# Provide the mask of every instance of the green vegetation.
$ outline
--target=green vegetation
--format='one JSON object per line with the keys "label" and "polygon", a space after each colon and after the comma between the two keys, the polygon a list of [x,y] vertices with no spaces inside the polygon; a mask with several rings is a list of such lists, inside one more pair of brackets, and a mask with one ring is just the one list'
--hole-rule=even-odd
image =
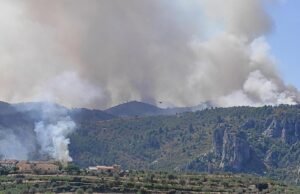
{"label": "green vegetation", "polygon": [[[291,106],[284,105],[275,107],[268,106],[256,108],[250,107],[215,108],[191,113],[184,113],[173,115],[156,115],[163,113],[152,111],[153,116],[147,116],[139,112],[134,112],[129,106],[123,106],[125,112],[133,113],[131,117],[119,117],[99,110],[77,109],[70,109],[66,112],[76,123],[77,129],[70,136],[70,154],[76,166],[60,166],[61,170],[75,176],[83,172],[78,168],[100,165],[111,165],[116,164],[121,165],[123,169],[154,171],[164,171],[180,173],[225,173],[229,172],[236,173],[247,173],[267,177],[287,183],[300,184],[300,105]],[[39,145],[35,137],[34,124],[42,114],[40,105],[31,110],[21,106],[17,110],[5,103],[0,104],[0,131],[4,134],[10,132],[35,145]],[[41,155],[38,146],[30,154],[29,160],[45,160],[47,156]],[[5,175],[10,171],[15,171],[2,166],[0,170],[0,175]],[[144,105],[138,106],[134,103],[141,112],[148,110]],[[186,180],[182,179],[179,185],[185,185]],[[113,180],[120,181],[119,176],[115,175]],[[149,180],[154,179],[150,175]]]}
{"label": "green vegetation", "polygon": [[[70,153],[75,163],[83,167],[101,164],[110,165],[115,163],[120,164],[126,169],[179,171],[202,172],[241,172],[259,174],[298,184],[299,180],[300,142],[300,106],[282,106],[275,107],[266,106],[259,108],[248,107],[216,108],[190,113],[185,113],[172,116],[160,116],[120,118],[105,121],[91,122],[87,120],[78,123],[78,130],[71,135]],[[223,128],[229,134],[228,138],[233,140],[238,138],[241,146],[239,150],[244,151],[242,146],[249,147],[250,156],[241,159],[241,167],[236,169],[231,168],[233,155],[235,142],[225,146],[227,150],[225,161],[228,167],[220,168],[222,157],[217,155],[214,145],[214,133],[218,128]],[[241,156],[248,155],[241,152]]]}
{"label": "green vegetation", "polygon": [[193,173],[187,174],[171,174],[168,172],[154,172],[134,171],[126,172],[122,171],[118,175],[111,173],[91,173],[85,172],[78,175],[72,175],[68,174],[62,175],[20,175],[0,176],[1,181],[0,188],[0,194],[10,193],[14,194],[25,193],[65,193],[69,192],[81,194],[82,193],[159,193],[200,193],[220,192],[223,193],[283,193],[298,193],[300,192],[299,188],[290,186],[264,178],[241,174],[216,174],[212,175],[206,174],[197,174]]}

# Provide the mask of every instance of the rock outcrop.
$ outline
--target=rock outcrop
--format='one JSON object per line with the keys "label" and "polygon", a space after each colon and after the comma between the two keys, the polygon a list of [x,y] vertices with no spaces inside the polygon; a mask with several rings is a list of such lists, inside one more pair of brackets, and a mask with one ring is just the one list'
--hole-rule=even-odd
{"label": "rock outcrop", "polygon": [[274,138],[278,138],[281,137],[282,131],[282,127],[280,121],[279,121],[275,119],[274,119],[268,127],[263,134],[264,135],[268,137]]}
{"label": "rock outcrop", "polygon": [[282,120],[281,121],[277,119],[273,119],[273,120],[269,126],[264,132],[263,135],[273,138],[279,138],[285,143],[291,145],[295,143],[300,140],[300,121],[290,120],[286,119]]}
{"label": "rock outcrop", "polygon": [[273,166],[277,167],[278,165],[280,154],[278,151],[270,151],[270,149],[267,153],[265,160],[265,161],[269,166]]}
{"label": "rock outcrop", "polygon": [[225,171],[242,172],[246,172],[250,171],[262,173],[261,169],[265,169],[263,162],[258,159],[255,152],[247,140],[247,135],[243,132],[235,130],[231,130],[230,128],[226,128],[222,127],[224,128],[219,128],[214,131],[213,138],[214,154],[221,159],[220,160],[219,168]]}
{"label": "rock outcrop", "polygon": [[213,135],[213,151],[217,156],[221,156],[223,151],[223,146],[225,127],[221,126],[223,127],[217,128],[218,129],[214,130]]}

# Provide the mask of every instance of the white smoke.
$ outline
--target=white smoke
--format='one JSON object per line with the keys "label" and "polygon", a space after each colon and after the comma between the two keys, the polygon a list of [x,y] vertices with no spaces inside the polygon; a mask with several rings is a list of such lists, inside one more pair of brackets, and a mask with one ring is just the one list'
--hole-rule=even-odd
{"label": "white smoke", "polygon": [[231,106],[241,106],[245,105],[252,106],[275,105],[286,104],[294,105],[298,103],[300,98],[299,93],[296,88],[290,86],[286,86],[283,82],[279,77],[276,70],[275,63],[273,57],[269,53],[269,46],[263,38],[258,38],[249,44],[244,46],[247,48],[248,46],[248,69],[247,74],[245,81],[238,83],[242,83],[241,87],[233,92],[227,95],[221,97],[216,100],[216,103],[222,106],[228,107]]}
{"label": "white smoke", "polygon": [[69,154],[68,144],[69,145],[71,140],[67,137],[75,130],[76,125],[74,121],[67,115],[67,111],[66,109],[55,104],[49,103],[43,103],[40,109],[41,116],[41,120],[35,123],[34,131],[36,132],[37,141],[40,145],[41,149],[40,150],[40,155],[45,155],[51,158],[56,160],[65,162],[72,161],[72,159]]}
{"label": "white smoke", "polygon": [[43,121],[36,123],[35,129],[34,129],[36,133],[38,138],[38,142],[40,143],[41,147],[41,153],[49,155],[50,157],[59,161],[68,162],[68,161],[72,161],[72,159],[69,154],[68,146],[70,142],[69,138],[65,138],[73,132],[75,127],[75,123],[68,117],[64,117],[66,118],[61,118],[57,123],[53,124],[47,124]]}
{"label": "white smoke", "polygon": [[75,123],[69,115],[69,110],[56,104],[47,102],[41,102],[37,103],[26,103],[11,105],[11,111],[17,113],[12,115],[4,113],[2,116],[7,118],[3,119],[5,123],[0,122],[0,159],[34,160],[40,160],[53,159],[58,161],[67,162],[72,161],[69,151],[68,146],[70,143],[69,135],[74,132],[76,125]]}
{"label": "white smoke", "polygon": [[267,79],[258,69],[257,71],[251,72],[248,78],[243,86],[243,90],[239,90],[227,96],[221,97],[218,103],[224,106],[241,106],[245,105],[252,106],[275,105],[286,104],[294,105],[297,104],[297,92],[291,88],[288,90],[281,90],[275,83]]}

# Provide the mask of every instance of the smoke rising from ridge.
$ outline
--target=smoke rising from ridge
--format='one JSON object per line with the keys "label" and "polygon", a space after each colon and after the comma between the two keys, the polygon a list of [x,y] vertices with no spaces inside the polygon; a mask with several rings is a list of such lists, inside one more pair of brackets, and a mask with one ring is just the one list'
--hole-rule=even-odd
{"label": "smoke rising from ridge", "polygon": [[66,162],[73,161],[69,154],[68,144],[69,145],[71,140],[67,137],[74,131],[76,126],[75,122],[71,118],[71,117],[67,115],[67,111],[63,108],[50,103],[44,103],[41,108],[42,120],[36,122],[34,130],[36,134],[37,140],[40,146],[40,154],[47,156],[51,158],[59,161]]}
{"label": "smoke rising from ridge", "polygon": [[221,0],[192,0],[188,1],[178,0],[153,0],[149,1],[133,0],[91,0],[87,2],[80,0],[49,1],[41,0],[31,0],[24,2],[2,0],[0,11],[3,16],[0,20],[0,29],[3,35],[0,39],[0,85],[2,89],[1,99],[9,101],[51,100],[69,106],[82,106],[96,108],[104,108],[124,101],[136,99],[152,103],[160,101],[179,106],[190,106],[209,100],[220,106],[247,105],[259,106],[266,104],[274,105],[282,103],[294,104],[299,102],[299,92],[291,86],[286,86],[276,70],[276,62],[270,54],[268,45],[264,38],[272,29],[272,22],[263,7],[263,0],[226,0],[226,4]]}
{"label": "smoke rising from ridge", "polygon": [[69,113],[68,109],[52,103],[26,103],[22,104],[9,105],[11,109],[11,113],[2,112],[0,127],[0,159],[36,160],[44,160],[51,159],[63,162],[68,162],[73,160],[70,156],[68,147],[70,143],[69,135],[75,130],[76,126]]}

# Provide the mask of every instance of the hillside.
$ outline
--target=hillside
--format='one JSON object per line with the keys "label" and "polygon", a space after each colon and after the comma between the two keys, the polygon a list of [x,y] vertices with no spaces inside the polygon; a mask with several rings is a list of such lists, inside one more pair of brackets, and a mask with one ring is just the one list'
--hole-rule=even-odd
{"label": "hillside", "polygon": [[41,160],[50,159],[41,151],[40,141],[37,137],[35,129],[36,124],[41,121],[44,121],[48,124],[57,124],[57,117],[70,117],[75,122],[87,122],[91,123],[114,118],[116,117],[99,110],[77,109],[68,109],[62,106],[56,104],[41,102],[30,103],[10,104],[0,102],[0,159],[16,159],[23,160],[27,159],[32,160]]}
{"label": "hillside", "polygon": [[[201,111],[184,113],[173,115],[159,115],[147,116],[143,113],[136,115],[140,112],[132,112],[133,117],[119,117],[100,110],[78,109],[67,109],[58,105],[54,105],[58,111],[73,119],[76,123],[76,129],[70,136],[70,154],[74,162],[82,167],[101,164],[108,165],[121,164],[124,169],[151,170],[159,170],[195,172],[206,172],[210,173],[221,172],[247,173],[263,175],[299,184],[300,154],[300,106],[285,106],[271,107],[267,106],[258,108],[248,107],[214,108]],[[40,152],[34,129],[35,123],[42,119],[41,103],[12,105],[1,102],[0,117],[0,157],[8,156],[12,158],[25,159],[25,154],[30,160],[45,159]],[[148,110],[158,110],[154,108]]]}
{"label": "hillside", "polygon": [[0,115],[4,115],[9,114],[15,111],[14,107],[8,103],[0,101]]}
{"label": "hillside", "polygon": [[166,115],[173,115],[188,112],[193,112],[202,110],[213,107],[213,104],[209,102],[205,102],[200,104],[196,106],[188,107],[180,107],[164,108],[160,108],[156,106],[142,102],[136,101],[129,101],[131,102],[124,103],[110,108],[104,111],[107,113],[117,116],[125,116],[129,117],[136,116],[145,116]]}
{"label": "hillside", "polygon": [[113,115],[122,116],[141,116],[161,114],[163,113],[163,109],[161,109],[157,107],[156,106],[141,102],[136,101],[133,101],[129,102],[115,106],[104,111],[106,112]]}
{"label": "hillside", "polygon": [[101,164],[120,164],[125,168],[134,169],[209,172],[240,172],[264,175],[298,183],[298,179],[300,140],[300,111],[299,106],[281,106],[277,107],[268,107],[254,108],[248,107],[218,108],[172,116],[163,116],[120,118],[96,123],[90,122],[78,123],[79,128],[71,137],[71,143],[70,147],[71,155],[76,163],[82,166]]}

